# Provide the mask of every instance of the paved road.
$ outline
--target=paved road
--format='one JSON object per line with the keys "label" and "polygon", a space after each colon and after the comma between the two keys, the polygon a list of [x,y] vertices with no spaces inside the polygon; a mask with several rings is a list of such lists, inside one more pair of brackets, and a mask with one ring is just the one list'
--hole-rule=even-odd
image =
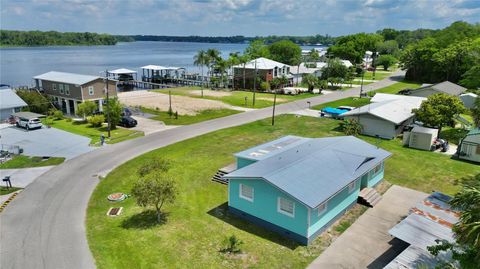
{"label": "paved road", "polygon": [[309,269],[321,269],[325,268],[334,269],[360,269],[367,268],[372,269],[383,268],[409,245],[404,242],[393,238],[388,232],[391,228],[401,221],[416,204],[426,198],[428,194],[414,190],[394,185],[383,195],[383,199],[373,208],[369,209],[338,238],[318,257],[306,268]]}
{"label": "paved road", "polygon": [[[130,159],[149,151],[190,138],[221,129],[241,125],[271,116],[272,108],[266,108],[172,129],[106,147],[81,155],[62,164],[48,171],[31,184],[12,201],[4,212],[0,214],[0,268],[4,269],[17,268],[95,268],[95,263],[87,243],[85,221],[87,204],[90,196],[98,182],[98,175],[105,175],[114,168]],[[350,90],[334,92],[330,94],[297,101],[277,106],[277,113],[282,114],[306,108],[308,101],[315,105],[352,96],[359,96],[359,87]],[[390,78],[364,87],[365,91],[381,88],[392,84],[401,79],[404,73],[398,73],[396,77]]]}

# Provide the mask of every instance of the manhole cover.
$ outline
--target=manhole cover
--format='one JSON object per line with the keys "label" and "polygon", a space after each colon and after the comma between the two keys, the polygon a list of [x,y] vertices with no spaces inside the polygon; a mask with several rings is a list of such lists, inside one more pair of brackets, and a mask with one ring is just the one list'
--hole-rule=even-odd
{"label": "manhole cover", "polygon": [[113,207],[109,209],[107,213],[107,216],[116,216],[120,215],[123,209],[123,207]]}
{"label": "manhole cover", "polygon": [[120,193],[115,193],[108,195],[107,199],[110,201],[122,201],[126,199],[127,197],[128,196],[123,193],[119,192]]}

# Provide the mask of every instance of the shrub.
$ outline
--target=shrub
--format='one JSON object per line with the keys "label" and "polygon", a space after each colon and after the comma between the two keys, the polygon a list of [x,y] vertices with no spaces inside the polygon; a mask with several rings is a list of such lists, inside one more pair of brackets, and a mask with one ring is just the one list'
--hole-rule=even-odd
{"label": "shrub", "polygon": [[243,241],[242,241],[235,236],[236,235],[232,235],[224,239],[224,245],[225,247],[220,251],[223,252],[224,252],[232,254],[241,253],[241,251],[240,246],[243,245]]}
{"label": "shrub", "polygon": [[94,127],[101,127],[104,122],[105,122],[105,118],[104,115],[94,115],[89,117],[88,117],[87,121]]}
{"label": "shrub", "polygon": [[66,120],[66,122],[72,122],[72,118],[67,117]]}
{"label": "shrub", "polygon": [[340,126],[342,130],[346,135],[349,135],[358,136],[362,129],[362,127],[358,121],[354,119],[349,119],[342,122],[341,122]]}
{"label": "shrub", "polygon": [[260,86],[260,90],[263,91],[267,91],[271,89],[269,82],[261,82]]}
{"label": "shrub", "polygon": [[155,158],[153,159],[148,161],[144,163],[138,168],[137,172],[141,178],[152,172],[156,171],[167,172],[170,168],[172,163],[168,160],[160,158]]}
{"label": "shrub", "polygon": [[52,115],[55,120],[62,120],[64,117],[64,115],[62,111],[58,110],[57,110],[55,111],[54,111]]}

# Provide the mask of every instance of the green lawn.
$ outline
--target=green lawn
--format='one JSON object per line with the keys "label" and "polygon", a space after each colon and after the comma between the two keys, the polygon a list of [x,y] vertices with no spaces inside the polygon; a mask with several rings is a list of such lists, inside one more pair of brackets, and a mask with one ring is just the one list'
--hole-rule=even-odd
{"label": "green lawn", "polygon": [[21,189],[22,188],[11,187],[13,188],[7,188],[3,186],[0,186],[0,195],[4,195],[9,194]]}
{"label": "green lawn", "polygon": [[[57,120],[49,121],[48,124],[53,127],[69,132],[91,138],[91,145],[99,145],[101,133],[107,137],[107,130],[106,126],[100,127],[93,127],[87,123],[73,122],[69,122],[65,119],[61,120]],[[106,144],[112,144],[139,137],[145,134],[142,132],[120,128],[118,128],[111,131],[111,138],[106,140]]]}
{"label": "green lawn", "polygon": [[145,108],[142,107],[141,109],[143,113],[148,113],[156,115],[156,116],[150,119],[162,121],[167,125],[186,125],[200,122],[217,118],[231,115],[236,114],[242,112],[237,110],[225,109],[216,109],[204,110],[195,115],[178,115],[177,119],[173,116],[169,116],[168,112]]}
{"label": "green lawn", "polygon": [[[391,75],[391,73],[385,72],[375,72],[375,80],[381,80]],[[366,71],[364,75],[364,80],[373,80],[373,71]],[[361,79],[361,76],[358,76],[355,78],[360,79]]]}
{"label": "green lawn", "polygon": [[[213,100],[218,100],[230,105],[242,107],[246,107],[253,108],[253,92],[243,91],[220,91],[229,94],[228,96],[216,97],[205,94],[203,98]],[[192,97],[197,98],[202,98],[200,94],[202,88],[198,87],[177,87],[179,88],[174,88],[154,90],[154,91],[166,94],[170,91],[174,95],[179,95]],[[261,93],[257,92],[255,95],[255,104],[254,108],[261,108],[268,107],[273,105],[273,101],[274,95],[270,93]],[[308,93],[304,93],[296,95],[277,95],[277,103],[283,103],[292,101],[312,97],[317,95]],[[212,90],[204,89],[205,93]],[[245,98],[247,98],[247,103],[245,102]]]}
{"label": "green lawn", "polygon": [[4,163],[0,164],[0,169],[12,169],[23,168],[36,167],[56,165],[60,164],[64,162],[65,158],[61,157],[51,157],[47,159],[43,159],[42,157],[32,156],[16,155],[10,160]]}
{"label": "green lawn", "polygon": [[[309,117],[296,117],[292,115],[277,116],[276,126],[271,127],[270,118],[240,126],[217,131],[155,150],[134,159],[118,167],[99,183],[90,200],[87,215],[87,236],[98,268],[305,268],[330,242],[329,236],[323,236],[315,241],[309,247],[300,246],[269,231],[232,216],[226,209],[227,197],[227,186],[211,182],[212,175],[220,168],[234,161],[233,153],[288,134],[312,137],[318,137],[342,135],[338,130],[339,121]],[[404,148],[399,140],[378,140],[368,137],[360,137],[392,152],[393,156],[386,161],[385,178],[392,183],[427,192],[437,190],[452,194],[459,189],[454,180],[473,173],[480,173],[480,166],[455,160],[441,154]],[[179,194],[175,204],[165,206],[167,221],[161,225],[152,225],[154,216],[149,212],[142,214],[142,209],[136,205],[134,199],[130,198],[120,203],[107,202],[107,195],[114,192],[130,193],[133,184],[138,178],[136,171],[139,166],[147,160],[158,156],[172,160],[173,166],[170,172],[178,183]],[[234,257],[219,253],[224,238],[233,234],[245,243],[242,247],[243,254]],[[121,206],[125,209],[120,217],[109,217],[105,215],[108,209],[114,206]],[[331,230],[338,233],[343,232],[349,224],[341,221],[339,228],[335,227]],[[359,213],[348,212],[358,217]]]}
{"label": "green lawn", "polygon": [[374,92],[382,93],[386,93],[395,94],[404,89],[414,89],[420,87],[421,83],[412,82],[402,81],[403,82],[398,82],[389,86],[377,90]]}

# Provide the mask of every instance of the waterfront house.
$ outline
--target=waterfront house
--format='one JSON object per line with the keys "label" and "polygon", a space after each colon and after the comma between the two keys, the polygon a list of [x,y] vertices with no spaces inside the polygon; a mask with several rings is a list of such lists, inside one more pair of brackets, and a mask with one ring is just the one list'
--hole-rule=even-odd
{"label": "waterfront house", "polygon": [[384,97],[388,94],[382,94],[382,97],[371,99],[375,101],[380,99],[381,101],[371,103],[342,114],[345,119],[354,119],[358,121],[362,127],[361,133],[366,135],[388,139],[392,139],[403,132],[404,128],[414,122],[414,114],[412,113],[412,109],[419,108],[421,104],[426,98],[420,97],[411,97],[395,95],[391,95],[388,97]]}
{"label": "waterfront house", "polygon": [[414,96],[423,97],[427,97],[434,94],[442,93],[454,96],[459,96],[467,90],[467,89],[454,83],[447,81],[431,85],[425,85],[419,88],[411,90],[406,91],[407,95]]}
{"label": "waterfront house", "polygon": [[236,170],[222,177],[228,181],[228,200],[229,210],[234,214],[297,241],[302,244],[308,244],[326,229],[356,203],[361,189],[373,187],[383,179],[384,169],[384,162],[391,154],[386,151],[352,136],[347,136],[320,138],[307,138],[295,136],[286,136],[235,154],[236,160]]}
{"label": "waterfront house", "polygon": [[461,159],[480,163],[480,128],[476,128],[471,130],[470,130],[465,137],[461,140],[457,149],[457,156]]}
{"label": "waterfront house", "polygon": [[[106,85],[102,77],[88,75],[52,71],[34,77],[35,83],[38,90],[43,92],[52,99],[59,109],[61,109],[65,114],[76,115],[79,104],[87,100],[95,102],[98,107],[98,111],[103,111],[103,103],[106,93],[105,89]],[[117,80],[109,80],[108,88],[110,97],[116,96],[117,90],[116,88]]]}
{"label": "waterfront house", "polygon": [[27,103],[16,94],[15,91],[9,88],[3,88],[5,89],[0,89],[0,120],[3,121],[7,119],[14,113],[19,112],[22,108],[27,106]]}
{"label": "waterfront house", "polygon": [[254,87],[255,69],[257,72],[256,89],[260,89],[260,83],[263,81],[270,82],[273,78],[285,76],[289,79],[289,84],[293,84],[293,78],[290,72],[291,66],[275,61],[265,58],[261,57],[246,63],[244,68],[243,64],[234,66],[233,71],[234,83],[235,87],[243,88],[244,74],[245,70],[245,89],[253,89]]}

